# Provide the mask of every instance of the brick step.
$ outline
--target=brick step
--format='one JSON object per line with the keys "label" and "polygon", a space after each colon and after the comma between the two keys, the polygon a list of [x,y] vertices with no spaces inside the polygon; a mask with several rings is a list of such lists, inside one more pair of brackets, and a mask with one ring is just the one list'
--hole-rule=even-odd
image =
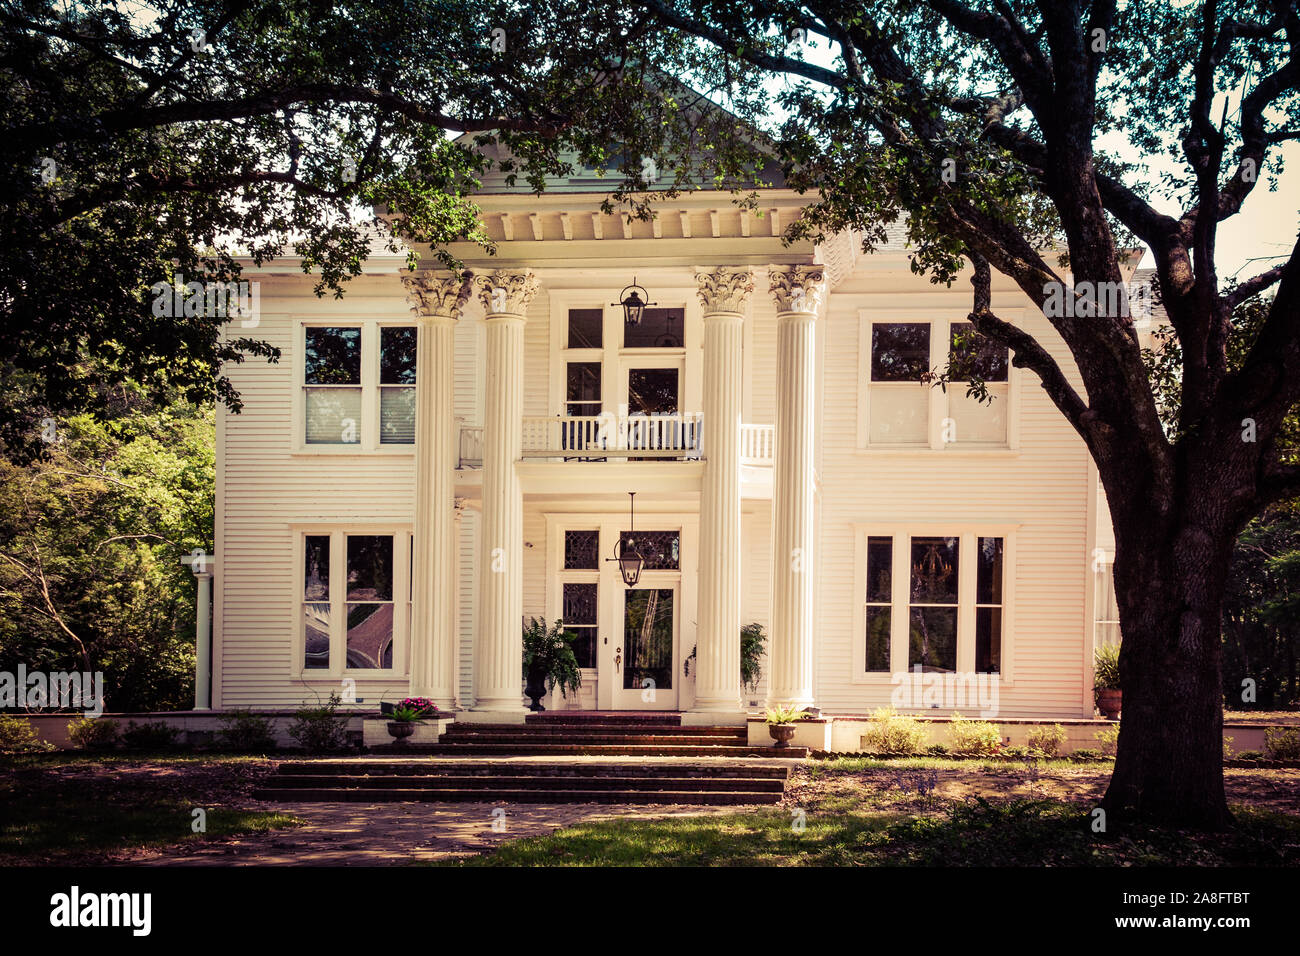
{"label": "brick step", "polygon": [[778,792],[738,791],[673,791],[576,789],[550,791],[499,789],[466,790],[456,789],[348,789],[305,788],[301,789],[261,789],[253,791],[256,799],[280,801],[377,803],[382,802],[466,802],[490,804],[567,804],[572,803],[643,804],[740,805],[779,803],[783,795]]}
{"label": "brick step", "polygon": [[537,743],[467,743],[442,742],[435,744],[410,744],[400,748],[390,745],[370,747],[371,753],[414,754],[444,756],[558,756],[575,755],[720,757],[768,757],[805,758],[808,754],[807,748],[799,747],[782,748],[717,745],[672,745]]}
{"label": "brick step", "polygon": [[638,725],[607,723],[585,722],[580,724],[560,725],[534,724],[523,725],[513,724],[452,724],[446,729],[445,736],[479,735],[503,735],[514,736],[522,734],[539,737],[564,737],[575,734],[583,736],[632,735],[652,734],[656,736],[675,737],[707,737],[744,738],[748,734],[745,727],[683,727],[668,725]]}
{"label": "brick step", "polygon": [[408,761],[375,761],[357,760],[284,762],[276,769],[279,776],[287,778],[302,776],[440,777],[445,776],[490,778],[494,777],[567,778],[619,777],[624,778],[660,778],[667,777],[721,779],[768,779],[785,781],[791,773],[786,765],[767,762],[755,763],[693,765],[689,764],[537,763],[475,763],[460,759],[444,763],[427,758]]}
{"label": "brick step", "polygon": [[746,735],[722,736],[674,736],[660,735],[648,732],[639,734],[588,734],[584,730],[561,734],[476,734],[472,733],[446,734],[439,740],[439,744],[468,745],[486,744],[495,745],[647,745],[676,747],[695,746],[744,746]]}
{"label": "brick step", "polygon": [[622,712],[578,711],[576,712],[547,712],[526,714],[525,718],[526,724],[574,724],[597,723],[635,724],[658,724],[674,726],[681,726],[681,714],[651,713],[642,714]]}
{"label": "brick step", "polygon": [[584,777],[423,775],[419,776],[356,776],[288,774],[268,778],[261,789],[270,790],[326,789],[401,790],[518,790],[541,791],[602,790],[637,791],[784,792],[785,780],[779,779],[666,776],[662,777],[597,776]]}

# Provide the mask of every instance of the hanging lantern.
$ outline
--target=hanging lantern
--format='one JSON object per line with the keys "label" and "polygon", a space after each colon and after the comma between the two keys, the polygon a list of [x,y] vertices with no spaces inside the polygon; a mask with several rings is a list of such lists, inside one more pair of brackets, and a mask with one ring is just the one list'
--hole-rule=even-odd
{"label": "hanging lantern", "polygon": [[629,492],[631,513],[629,534],[625,539],[621,534],[616,545],[614,558],[605,559],[618,562],[621,575],[626,586],[630,588],[637,584],[644,565],[644,559],[637,546],[634,536],[634,500],[635,492]]}
{"label": "hanging lantern", "polygon": [[622,290],[620,301],[613,304],[623,306],[626,325],[639,325],[643,317],[647,306],[658,304],[646,301],[648,294],[647,290],[637,284],[634,276],[634,283]]}

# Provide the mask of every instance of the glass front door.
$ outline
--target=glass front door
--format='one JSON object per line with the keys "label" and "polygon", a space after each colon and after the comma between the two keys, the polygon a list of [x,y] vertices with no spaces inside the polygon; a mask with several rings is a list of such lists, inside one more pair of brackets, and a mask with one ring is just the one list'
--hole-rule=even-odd
{"label": "glass front door", "polygon": [[675,583],[657,587],[645,584],[622,591],[622,615],[621,644],[616,647],[614,657],[614,704],[617,709],[671,710],[676,707],[677,696],[674,683],[677,622],[677,588]]}

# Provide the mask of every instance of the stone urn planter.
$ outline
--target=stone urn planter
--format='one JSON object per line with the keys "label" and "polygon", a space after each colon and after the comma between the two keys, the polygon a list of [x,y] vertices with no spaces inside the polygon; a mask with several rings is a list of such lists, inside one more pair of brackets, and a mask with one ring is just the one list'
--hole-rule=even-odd
{"label": "stone urn planter", "polygon": [[387,729],[389,733],[394,739],[394,746],[407,746],[407,738],[414,734],[415,724],[411,721],[389,721],[387,724]]}
{"label": "stone urn planter", "polygon": [[768,725],[769,733],[775,742],[773,748],[785,748],[789,747],[789,741],[793,738],[796,728],[795,724],[791,723],[773,723]]}
{"label": "stone urn planter", "polygon": [[1096,693],[1096,701],[1098,709],[1106,720],[1116,720],[1120,717],[1122,691],[1117,689],[1098,689]]}
{"label": "stone urn planter", "polygon": [[540,701],[547,693],[545,668],[541,666],[535,666],[529,669],[525,689],[525,696],[531,699],[530,711],[541,712],[547,710]]}

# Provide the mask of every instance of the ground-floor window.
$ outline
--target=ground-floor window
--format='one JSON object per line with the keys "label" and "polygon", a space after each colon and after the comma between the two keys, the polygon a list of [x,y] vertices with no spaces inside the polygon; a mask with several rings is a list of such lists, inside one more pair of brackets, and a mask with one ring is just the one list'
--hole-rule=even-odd
{"label": "ground-floor window", "polygon": [[408,532],[329,531],[301,534],[301,669],[335,674],[344,671],[394,671],[396,654],[409,627],[411,607],[411,540]]}
{"label": "ground-floor window", "polygon": [[1004,673],[1004,654],[1008,535],[973,532],[912,534],[905,531],[883,535],[866,531],[859,538],[857,572],[862,599],[858,607],[857,667],[859,675],[896,673],[902,671]]}

